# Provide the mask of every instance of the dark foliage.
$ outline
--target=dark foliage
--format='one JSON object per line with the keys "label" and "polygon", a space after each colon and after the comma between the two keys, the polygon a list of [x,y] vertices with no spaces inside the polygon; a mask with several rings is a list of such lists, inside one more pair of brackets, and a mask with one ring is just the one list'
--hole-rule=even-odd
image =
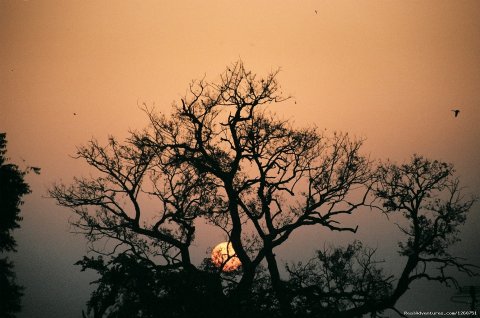
{"label": "dark foliage", "polygon": [[[6,151],[7,142],[5,133],[0,133],[0,253],[15,251],[16,246],[16,242],[12,234],[13,230],[20,227],[19,223],[22,219],[20,215],[20,207],[22,203],[22,197],[30,192],[29,186],[24,180],[24,176],[32,169],[35,173],[39,173],[39,168],[35,167],[29,167],[24,171],[20,170],[17,165],[9,163],[6,155]],[[23,287],[16,284],[15,274],[13,270],[14,264],[6,258],[0,258],[0,317],[14,317],[15,313],[20,311],[21,308],[20,303]]]}
{"label": "dark foliage", "polygon": [[7,318],[15,317],[15,313],[19,312],[21,309],[21,298],[23,295],[23,287],[18,285],[16,282],[16,276],[13,270],[14,264],[6,258],[1,258],[0,261],[0,316]]}
{"label": "dark foliage", "polygon": [[6,156],[6,146],[7,142],[5,133],[0,133],[0,252],[11,251],[15,251],[16,244],[11,232],[19,226],[19,221],[21,221],[20,212],[21,198],[30,192],[29,186],[24,181],[25,172],[20,170],[17,165],[8,163],[8,160]]}
{"label": "dark foliage", "polygon": [[379,262],[374,259],[375,250],[363,247],[360,241],[356,241],[345,248],[335,248],[318,251],[316,257],[305,264],[300,263],[287,267],[290,277],[292,297],[297,316],[302,317],[335,317],[349,309],[361,306],[371,306],[370,312],[375,312],[376,304],[383,300],[385,296],[391,294],[393,283],[393,276],[386,276],[378,266]]}

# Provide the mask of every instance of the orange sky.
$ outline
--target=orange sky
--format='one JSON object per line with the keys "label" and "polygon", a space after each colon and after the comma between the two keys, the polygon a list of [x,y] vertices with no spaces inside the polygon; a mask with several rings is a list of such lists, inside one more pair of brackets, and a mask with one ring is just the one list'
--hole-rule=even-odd
{"label": "orange sky", "polygon": [[[23,211],[25,219],[17,233],[20,251],[16,257],[20,281],[27,286],[24,318],[34,312],[75,318],[88,295],[88,277],[71,265],[85,253],[85,244],[81,238],[68,234],[68,211],[55,206],[53,201],[42,198],[52,182],[87,173],[83,164],[70,158],[77,146],[94,136],[103,141],[107,135],[126,136],[129,129],[141,128],[148,122],[136,104],[144,102],[168,112],[171,102],[183,95],[190,81],[205,76],[212,81],[231,63],[241,58],[247,67],[261,75],[280,66],[280,82],[286,95],[296,98],[276,106],[276,113],[301,125],[315,125],[323,129],[347,131],[355,135],[367,138],[365,149],[373,158],[403,161],[415,152],[455,164],[461,179],[472,193],[480,193],[480,1],[462,1],[277,1],[0,1],[0,131],[7,131],[9,158],[18,163],[23,158],[27,163],[42,167],[42,175],[28,177],[34,192],[27,199]],[[480,231],[479,204],[464,232],[464,250],[473,256],[480,248],[476,233]],[[296,246],[316,240],[323,246],[324,238],[310,232],[297,238]],[[375,245],[390,234],[386,229],[375,237],[365,237]],[[216,244],[208,237],[200,237],[198,245]],[[284,257],[298,257],[287,245]],[[452,108],[462,109],[459,117],[453,119]],[[52,297],[68,304],[52,306]],[[66,291],[72,287],[82,292],[82,296]],[[38,287],[42,284],[51,292],[46,294]]]}

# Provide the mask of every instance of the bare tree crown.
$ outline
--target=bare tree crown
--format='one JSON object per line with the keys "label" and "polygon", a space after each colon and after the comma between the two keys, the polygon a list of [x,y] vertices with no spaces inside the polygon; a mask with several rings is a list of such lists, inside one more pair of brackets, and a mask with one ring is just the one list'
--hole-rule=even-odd
{"label": "bare tree crown", "polygon": [[[151,124],[142,131],[132,132],[130,138],[122,144],[112,137],[104,147],[94,140],[78,149],[77,156],[96,169],[100,176],[96,178],[76,178],[71,186],[57,184],[49,191],[59,204],[71,208],[78,217],[72,225],[90,240],[95,251],[115,257],[109,264],[86,258],[80,263],[85,267],[105,271],[116,266],[132,266],[131,257],[139,262],[132,263],[152,270],[184,272],[190,278],[208,277],[215,284],[199,283],[225,302],[228,298],[239,306],[242,299],[252,301],[271,290],[275,300],[263,310],[277,310],[283,316],[306,316],[314,307],[327,316],[353,317],[392,308],[413,280],[424,278],[446,282],[455,280],[443,272],[446,267],[454,267],[470,275],[474,275],[471,266],[448,254],[447,247],[457,240],[458,226],[465,222],[466,214],[475,200],[463,199],[451,165],[414,155],[411,162],[401,165],[386,163],[376,166],[360,151],[364,140],[352,138],[347,134],[319,132],[315,127],[297,128],[288,121],[280,118],[269,108],[290,98],[282,96],[277,80],[278,70],[262,78],[249,71],[239,61],[226,69],[217,82],[208,82],[204,79],[191,83],[185,97],[173,105],[173,112],[169,116],[144,107]],[[300,264],[286,268],[291,280],[282,279],[274,249],[289,239],[290,235],[299,228],[311,225],[334,231],[356,232],[357,228],[343,224],[344,218],[361,209],[377,207],[385,213],[402,212],[406,222],[398,225],[407,240],[400,243],[400,253],[409,260],[396,284],[392,276],[385,276],[373,257],[374,251],[356,242],[344,249],[319,252],[318,257],[306,266]],[[198,220],[207,221],[225,233],[242,265],[237,271],[223,272],[207,261],[200,265],[192,263],[190,252],[195,236],[195,227]],[[96,243],[112,238],[115,243],[109,250],[98,250]],[[144,198],[156,200],[155,210],[145,208]],[[430,265],[440,265],[439,274],[431,274]],[[102,284],[112,284],[107,279]]]}

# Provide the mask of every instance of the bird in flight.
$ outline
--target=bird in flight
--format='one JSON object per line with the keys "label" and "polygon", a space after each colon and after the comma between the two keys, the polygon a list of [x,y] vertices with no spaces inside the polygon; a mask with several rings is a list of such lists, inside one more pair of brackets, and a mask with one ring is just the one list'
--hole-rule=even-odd
{"label": "bird in flight", "polygon": [[455,109],[451,111],[454,112],[454,117],[457,117],[460,111],[459,109]]}
{"label": "bird in flight", "polygon": [[73,115],[76,116],[78,114],[74,112]]}

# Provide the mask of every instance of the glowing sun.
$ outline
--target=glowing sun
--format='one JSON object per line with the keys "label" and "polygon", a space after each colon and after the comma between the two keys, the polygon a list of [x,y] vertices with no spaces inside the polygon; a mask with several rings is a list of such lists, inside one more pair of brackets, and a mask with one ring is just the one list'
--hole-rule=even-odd
{"label": "glowing sun", "polygon": [[211,258],[215,266],[221,267],[223,271],[228,272],[236,270],[241,264],[240,260],[236,255],[234,250],[232,244],[227,242],[222,242],[216,246],[212,251]]}

